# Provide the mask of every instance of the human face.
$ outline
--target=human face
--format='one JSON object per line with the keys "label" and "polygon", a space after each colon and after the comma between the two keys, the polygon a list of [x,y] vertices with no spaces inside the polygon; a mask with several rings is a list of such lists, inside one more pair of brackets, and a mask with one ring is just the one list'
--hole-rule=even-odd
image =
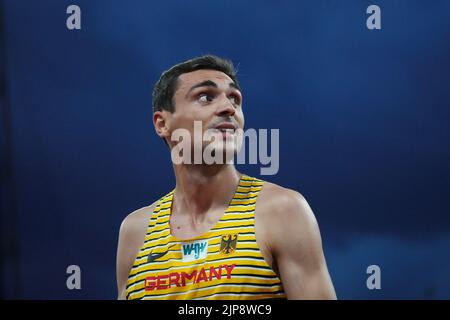
{"label": "human face", "polygon": [[[194,121],[199,121],[202,125],[201,137],[203,137],[201,145],[202,150],[212,142],[217,152],[237,152],[239,135],[237,130],[242,130],[244,126],[244,117],[242,109],[242,94],[231,78],[222,72],[214,70],[198,70],[180,75],[178,79],[178,88],[175,93],[173,99],[175,106],[175,112],[165,114],[168,140],[170,140],[171,133],[178,128],[186,129],[191,134],[192,147],[194,147]],[[169,141],[169,145],[173,146],[173,142]],[[228,148],[219,150],[217,148]],[[217,142],[221,140],[220,144]]]}

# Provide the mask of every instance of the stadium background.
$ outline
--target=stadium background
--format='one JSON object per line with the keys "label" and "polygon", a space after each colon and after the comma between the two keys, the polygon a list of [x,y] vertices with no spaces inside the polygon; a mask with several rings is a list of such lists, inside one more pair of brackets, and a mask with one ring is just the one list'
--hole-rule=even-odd
{"label": "stadium background", "polygon": [[[42,1],[4,0],[0,2],[1,13],[0,50],[1,190],[1,298],[114,299],[116,295],[115,256],[120,222],[131,211],[149,204],[172,188],[174,181],[169,155],[164,144],[155,136],[151,121],[151,89],[162,71],[182,60],[208,52],[229,58],[238,66],[247,128],[280,128],[280,170],[276,176],[259,176],[259,165],[238,166],[240,170],[299,191],[307,198],[320,223],[327,262],[339,299],[450,299],[450,145],[450,0],[346,1],[271,1],[201,0],[179,1],[48,0]],[[72,4],[80,5],[82,29],[70,31],[66,27],[66,8]],[[66,267],[73,264],[81,267],[81,290],[67,290],[66,285]],[[373,3],[381,7],[382,30],[368,30],[366,8]],[[381,290],[368,290],[366,268],[373,263],[381,267]]]}

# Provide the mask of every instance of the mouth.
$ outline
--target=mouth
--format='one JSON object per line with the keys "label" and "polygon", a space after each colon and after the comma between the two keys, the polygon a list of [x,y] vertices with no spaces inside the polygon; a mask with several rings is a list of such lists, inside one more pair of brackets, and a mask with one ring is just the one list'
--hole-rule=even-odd
{"label": "mouth", "polygon": [[225,123],[221,123],[214,127],[214,129],[219,131],[223,133],[224,134],[234,134],[236,130],[236,126],[232,123],[227,122]]}

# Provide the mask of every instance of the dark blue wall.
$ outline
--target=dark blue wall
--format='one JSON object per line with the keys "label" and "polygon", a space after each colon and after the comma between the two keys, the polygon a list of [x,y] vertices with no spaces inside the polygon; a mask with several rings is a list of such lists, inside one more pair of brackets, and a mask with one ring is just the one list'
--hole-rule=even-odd
{"label": "dark blue wall", "polygon": [[[450,145],[450,0],[346,1],[264,1],[206,0],[175,1],[51,0],[41,1],[3,0],[1,53],[3,82],[7,85],[1,101],[3,127],[2,152],[4,168],[11,168],[2,183],[5,204],[2,214],[8,243],[12,244],[13,252],[2,251],[3,298],[116,298],[115,257],[119,224],[130,211],[149,204],[173,187],[174,181],[168,150],[154,133],[151,121],[151,89],[161,72],[175,63],[200,54],[212,53],[231,58],[239,68],[239,76],[244,95],[247,128],[280,128],[280,170],[276,176],[259,177],[299,191],[307,198],[320,224],[328,264],[339,298],[355,299],[428,298],[450,298]],[[380,265],[382,273],[382,290],[369,291],[366,287],[366,267],[372,264]],[[66,9],[71,3],[81,6],[82,30],[70,31],[66,28]],[[366,27],[366,8],[371,4],[380,5],[383,29],[370,31]],[[66,266],[78,264],[82,271],[82,290],[66,289]],[[250,175],[259,176],[259,165],[238,167]]]}

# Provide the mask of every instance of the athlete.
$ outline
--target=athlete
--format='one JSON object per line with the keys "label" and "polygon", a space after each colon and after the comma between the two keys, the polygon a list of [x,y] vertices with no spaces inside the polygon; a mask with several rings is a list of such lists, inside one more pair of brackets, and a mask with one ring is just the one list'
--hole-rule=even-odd
{"label": "athlete", "polygon": [[[117,255],[118,299],[337,299],[327,267],[323,252],[319,228],[313,212],[304,197],[296,191],[240,173],[230,161],[216,162],[172,161],[176,182],[175,187],[154,203],[131,213],[123,221],[120,228]],[[225,155],[238,152],[238,130],[244,129],[243,99],[233,66],[230,61],[211,55],[205,55],[177,64],[162,74],[153,91],[153,122],[156,132],[166,143],[172,152],[180,139],[173,139],[174,132],[185,132],[193,138],[200,122],[202,136],[210,137],[197,146],[192,138],[188,149],[183,150],[184,159],[193,160],[193,154],[200,148],[202,152],[212,143],[214,147],[213,155]]]}

